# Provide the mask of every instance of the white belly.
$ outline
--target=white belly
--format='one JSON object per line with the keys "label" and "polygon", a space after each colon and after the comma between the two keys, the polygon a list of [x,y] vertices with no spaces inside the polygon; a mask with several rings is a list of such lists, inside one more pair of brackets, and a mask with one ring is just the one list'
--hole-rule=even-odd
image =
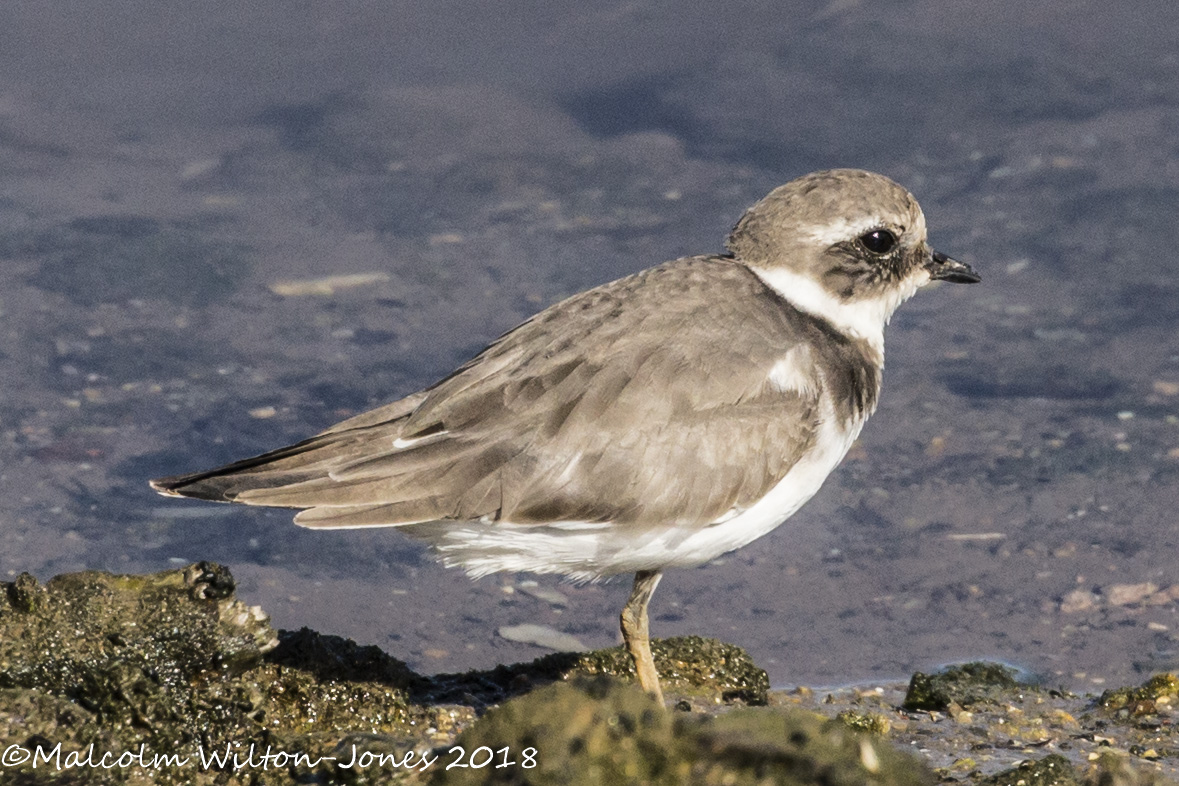
{"label": "white belly", "polygon": [[816,493],[859,434],[865,418],[844,425],[837,422],[832,406],[826,405],[812,451],[804,455],[772,489],[750,508],[732,511],[714,523],[701,528],[620,526],[608,523],[565,522],[548,525],[515,525],[505,522],[439,523],[423,529],[411,528],[412,534],[432,542],[446,565],[461,566],[474,577],[502,571],[563,574],[575,580],[592,580],[614,574],[673,567],[693,567],[751,542],[782,524]]}

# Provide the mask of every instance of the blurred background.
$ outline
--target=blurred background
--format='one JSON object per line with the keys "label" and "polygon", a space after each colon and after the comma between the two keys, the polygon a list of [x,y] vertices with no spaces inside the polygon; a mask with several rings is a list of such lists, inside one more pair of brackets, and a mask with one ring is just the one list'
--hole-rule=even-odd
{"label": "blurred background", "polygon": [[676,256],[715,252],[743,210],[778,184],[818,167],[866,167],[893,176],[921,199],[935,247],[975,266],[985,281],[974,287],[932,286],[900,310],[889,330],[884,399],[850,456],[811,503],[773,534],[702,568],[669,572],[652,604],[654,635],[705,634],[746,646],[777,687],[891,679],[961,658],[1002,658],[1070,688],[1095,689],[1179,665],[1177,514],[1179,503],[1179,6],[1169,0],[951,3],[934,0],[610,1],[181,3],[68,1],[0,5],[0,579],[80,570],[157,571],[205,558],[231,565],[244,600],[262,606],[282,628],[308,627],[378,645],[425,673],[489,667],[544,655],[544,644],[505,639],[501,627],[536,622],[593,647],[611,645],[630,580],[575,587],[551,577],[501,575],[471,582],[392,530],[312,532],[292,526],[289,513],[165,499],[148,489],[148,478],[211,466],[304,438],[342,418],[428,385],[515,323],[568,294]]}

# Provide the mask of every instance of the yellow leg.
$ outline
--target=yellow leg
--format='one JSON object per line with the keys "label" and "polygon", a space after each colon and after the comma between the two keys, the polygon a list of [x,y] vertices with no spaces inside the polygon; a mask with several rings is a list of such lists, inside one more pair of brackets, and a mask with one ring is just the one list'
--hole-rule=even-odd
{"label": "yellow leg", "polygon": [[650,646],[648,616],[648,603],[662,576],[661,571],[651,570],[636,573],[632,592],[621,614],[621,628],[626,647],[634,662],[640,686],[662,705],[663,697]]}

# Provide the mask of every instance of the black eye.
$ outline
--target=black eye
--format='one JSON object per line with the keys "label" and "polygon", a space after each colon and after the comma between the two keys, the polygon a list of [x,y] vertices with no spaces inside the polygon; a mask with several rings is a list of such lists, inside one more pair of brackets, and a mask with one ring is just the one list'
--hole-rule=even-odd
{"label": "black eye", "polygon": [[860,243],[870,252],[881,255],[889,253],[895,246],[897,242],[896,236],[888,230],[884,229],[876,229],[859,236]]}

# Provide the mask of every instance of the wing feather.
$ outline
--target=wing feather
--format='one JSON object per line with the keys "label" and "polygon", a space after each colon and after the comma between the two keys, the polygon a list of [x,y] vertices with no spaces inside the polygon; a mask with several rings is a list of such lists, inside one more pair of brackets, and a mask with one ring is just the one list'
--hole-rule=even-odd
{"label": "wing feather", "polygon": [[254,504],[305,508],[295,521],[316,528],[402,525],[442,519],[492,519],[515,523],[610,522],[622,526],[655,522],[705,526],[733,509],[751,505],[779,480],[815,439],[821,390],[813,385],[770,383],[769,370],[805,336],[794,311],[785,307],[743,266],[720,258],[689,258],[660,266],[576,296],[541,313],[505,335],[450,376],[425,391],[343,422],[304,442],[213,470],[153,482],[164,493]]}

